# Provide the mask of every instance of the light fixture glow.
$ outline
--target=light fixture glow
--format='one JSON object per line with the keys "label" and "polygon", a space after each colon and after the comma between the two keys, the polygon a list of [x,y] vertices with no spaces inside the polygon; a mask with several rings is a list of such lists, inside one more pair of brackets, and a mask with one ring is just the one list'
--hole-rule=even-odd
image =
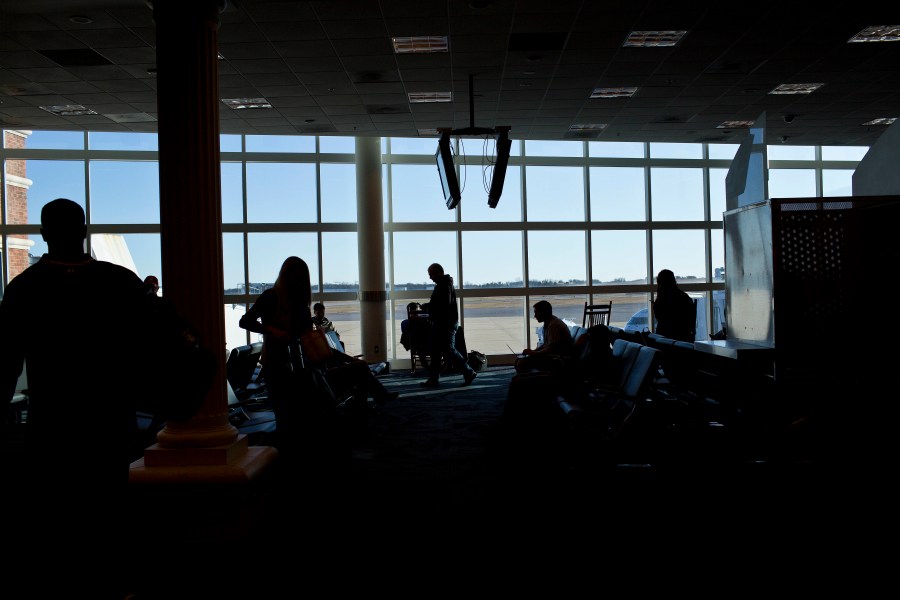
{"label": "light fixture glow", "polygon": [[451,92],[448,91],[444,92],[408,92],[408,98],[410,103],[442,103],[451,102],[452,100]]}
{"label": "light fixture glow", "polygon": [[881,42],[900,41],[900,25],[886,26],[871,26],[864,29],[849,39],[847,43],[874,42]]}
{"label": "light fixture glow", "polygon": [[734,120],[730,121],[725,121],[715,127],[721,129],[727,129],[748,128],[754,125],[755,121],[751,120]]}
{"label": "light fixture glow", "polygon": [[894,123],[897,119],[896,117],[892,118],[877,118],[861,124],[865,126],[872,125],[890,125]]}
{"label": "light fixture glow", "polygon": [[592,124],[588,123],[589,124],[574,124],[570,125],[568,130],[572,132],[591,131],[599,131],[605,129],[609,125],[605,123],[596,123]]}
{"label": "light fixture glow", "polygon": [[687,31],[683,30],[671,30],[667,31],[634,31],[629,34],[623,43],[623,47],[667,47],[674,46],[686,35]]}
{"label": "light fixture glow", "polygon": [[82,105],[51,105],[47,106],[39,106],[39,108],[58,116],[73,116],[94,115],[98,114],[97,112],[87,108]]}
{"label": "light fixture glow", "polygon": [[270,109],[273,107],[266,98],[229,98],[227,99],[221,99],[221,101],[232,109],[236,110],[245,109]]}
{"label": "light fixture glow", "polygon": [[449,44],[447,36],[407,36],[405,37],[392,37],[392,42],[395,53],[399,54],[410,53],[425,53],[448,52],[449,48]]}
{"label": "light fixture glow", "polygon": [[590,96],[591,99],[600,98],[615,98],[630,97],[634,96],[639,87],[611,87],[609,88],[595,88],[592,92]]}
{"label": "light fixture glow", "polygon": [[824,85],[824,83],[800,83],[798,84],[781,84],[769,92],[768,93],[772,95],[806,94],[811,93]]}

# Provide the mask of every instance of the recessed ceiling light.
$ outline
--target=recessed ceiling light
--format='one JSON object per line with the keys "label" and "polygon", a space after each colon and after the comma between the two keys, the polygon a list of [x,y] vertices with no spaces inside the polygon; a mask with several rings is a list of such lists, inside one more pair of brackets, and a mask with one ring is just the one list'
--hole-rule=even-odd
{"label": "recessed ceiling light", "polygon": [[573,124],[569,126],[569,131],[577,132],[578,131],[597,131],[605,129],[609,125],[605,123],[597,123],[595,124]]}
{"label": "recessed ceiling light", "polygon": [[98,113],[81,105],[51,105],[47,106],[39,106],[39,108],[46,111],[59,116],[71,116],[94,115],[98,114]]}
{"label": "recessed ceiling light", "polygon": [[900,41],[900,26],[895,25],[891,26],[871,26],[864,29],[848,40],[848,43],[871,42]]}
{"label": "recessed ceiling light", "polygon": [[785,94],[809,94],[823,86],[825,83],[801,83],[799,84],[782,84],[771,90],[768,94],[776,95]]}
{"label": "recessed ceiling light", "polygon": [[898,118],[877,118],[870,121],[864,123],[861,125],[889,125],[894,123]]}
{"label": "recessed ceiling light", "polygon": [[410,103],[443,103],[452,101],[452,93],[448,91],[446,92],[412,92],[408,93],[408,98]]}
{"label": "recessed ceiling light", "polygon": [[449,48],[449,44],[447,36],[408,36],[406,37],[393,37],[392,41],[395,53],[399,54],[406,53],[425,53],[448,52]]}
{"label": "recessed ceiling light", "polygon": [[735,120],[731,121],[724,121],[715,128],[724,129],[748,128],[754,125],[755,121],[751,120]]}
{"label": "recessed ceiling light", "polygon": [[629,34],[623,44],[623,47],[665,47],[674,46],[686,35],[687,31],[681,30],[671,30],[667,31],[634,31]]}
{"label": "recessed ceiling light", "polygon": [[639,87],[611,87],[609,88],[595,88],[591,93],[590,98],[612,98],[633,97]]}
{"label": "recessed ceiling light", "polygon": [[71,23],[78,24],[89,24],[93,23],[93,19],[87,16],[81,15],[74,15],[67,18]]}
{"label": "recessed ceiling light", "polygon": [[264,98],[231,98],[227,99],[221,99],[222,102],[234,110],[247,109],[271,109],[272,105]]}

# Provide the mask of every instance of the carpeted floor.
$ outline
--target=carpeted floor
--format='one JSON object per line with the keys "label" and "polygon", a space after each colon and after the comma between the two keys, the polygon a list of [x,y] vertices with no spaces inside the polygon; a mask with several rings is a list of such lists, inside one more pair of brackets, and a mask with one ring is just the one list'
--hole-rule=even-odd
{"label": "carpeted floor", "polygon": [[479,374],[470,386],[463,386],[462,375],[444,375],[438,388],[427,388],[420,385],[425,377],[420,373],[413,375],[408,371],[396,371],[380,378],[387,388],[400,393],[399,399],[383,405],[370,404],[364,411],[339,411],[330,442],[321,443],[312,457],[304,463],[284,466],[279,474],[280,483],[290,490],[299,472],[310,473],[330,489],[326,501],[349,512],[361,497],[367,506],[384,514],[403,515],[466,511],[495,496],[501,487],[501,468],[496,451],[496,431],[514,369],[509,367],[490,367]]}
{"label": "carpeted floor", "polygon": [[[177,527],[166,521],[161,551],[148,553],[143,563],[156,569],[171,568],[175,555],[191,570],[200,556],[211,565],[204,572],[217,574],[202,580],[204,594],[215,582],[218,598],[282,598],[284,589],[297,590],[319,583],[337,592],[362,583],[366,589],[431,594],[454,591],[467,593],[486,582],[505,586],[514,580],[527,592],[532,575],[560,574],[567,580],[580,571],[571,567],[582,557],[592,563],[582,574],[594,574],[599,559],[608,575],[615,575],[617,564],[647,563],[661,556],[666,565],[695,547],[737,550],[784,536],[812,547],[822,541],[817,512],[796,510],[821,496],[795,470],[774,480],[751,469],[727,476],[712,467],[697,472],[679,471],[677,479],[637,465],[621,470],[604,470],[599,455],[596,470],[571,469],[566,460],[536,461],[548,447],[546,440],[536,440],[541,452],[511,456],[500,422],[514,368],[496,365],[479,374],[470,386],[464,386],[461,375],[447,375],[438,388],[421,387],[424,375],[399,370],[381,378],[388,390],[401,392],[398,400],[357,411],[344,411],[311,435],[306,454],[296,460],[279,460],[253,499],[233,511],[239,526],[224,526],[219,518],[204,535],[179,537],[198,517],[216,512],[208,501],[177,508],[188,517]],[[147,591],[141,598],[173,598],[171,588]]]}

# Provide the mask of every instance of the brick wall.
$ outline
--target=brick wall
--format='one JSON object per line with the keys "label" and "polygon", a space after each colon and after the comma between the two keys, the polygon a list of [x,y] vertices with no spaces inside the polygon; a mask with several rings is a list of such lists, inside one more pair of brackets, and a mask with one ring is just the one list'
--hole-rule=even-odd
{"label": "brick wall", "polygon": [[[28,190],[31,184],[26,175],[26,160],[7,160],[5,165],[6,171],[6,187],[5,191],[6,205],[6,224],[28,224]],[[30,240],[25,236],[18,238],[10,235],[7,239],[8,249],[8,281],[23,271],[29,266],[29,256]],[[29,132],[4,131],[4,143],[7,148],[24,148]]]}

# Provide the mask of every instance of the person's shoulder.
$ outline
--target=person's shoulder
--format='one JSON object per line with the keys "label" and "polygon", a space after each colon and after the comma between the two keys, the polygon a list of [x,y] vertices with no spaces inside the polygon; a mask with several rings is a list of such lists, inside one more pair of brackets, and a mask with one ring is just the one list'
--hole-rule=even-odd
{"label": "person's shoulder", "polygon": [[107,261],[99,260],[93,260],[88,263],[87,266],[94,269],[105,272],[109,274],[127,279],[135,280],[142,284],[144,283],[135,272],[128,268],[118,264]]}

